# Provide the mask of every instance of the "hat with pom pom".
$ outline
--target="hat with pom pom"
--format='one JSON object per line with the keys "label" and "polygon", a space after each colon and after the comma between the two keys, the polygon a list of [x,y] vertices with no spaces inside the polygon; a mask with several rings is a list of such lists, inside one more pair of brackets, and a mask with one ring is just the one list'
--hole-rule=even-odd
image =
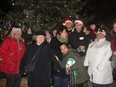
{"label": "hat with pom pom", "polygon": [[106,35],[106,34],[105,30],[101,29],[98,29],[98,33],[97,31],[96,35],[100,33],[104,35],[105,37]]}

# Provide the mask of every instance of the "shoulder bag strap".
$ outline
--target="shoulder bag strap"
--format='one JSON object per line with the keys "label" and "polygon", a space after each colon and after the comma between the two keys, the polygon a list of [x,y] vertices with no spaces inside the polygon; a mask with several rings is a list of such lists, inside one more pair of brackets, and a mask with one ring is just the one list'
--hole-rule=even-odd
{"label": "shoulder bag strap", "polygon": [[[37,58],[35,57],[40,54],[40,49],[42,48],[42,45],[41,45],[29,63],[29,66],[34,60],[35,59],[34,65],[36,62]],[[36,59],[35,58],[36,58]]]}

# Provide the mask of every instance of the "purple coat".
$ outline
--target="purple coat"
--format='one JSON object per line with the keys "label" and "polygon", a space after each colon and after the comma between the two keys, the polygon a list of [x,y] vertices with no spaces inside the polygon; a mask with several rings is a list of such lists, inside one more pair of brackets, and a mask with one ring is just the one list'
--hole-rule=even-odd
{"label": "purple coat", "polygon": [[112,51],[116,51],[116,35],[114,36],[112,36],[111,43],[111,47]]}

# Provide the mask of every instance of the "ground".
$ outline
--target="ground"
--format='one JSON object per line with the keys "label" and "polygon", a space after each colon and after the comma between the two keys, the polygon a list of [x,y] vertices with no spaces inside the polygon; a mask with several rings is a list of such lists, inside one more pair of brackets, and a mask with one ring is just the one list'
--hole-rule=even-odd
{"label": "ground", "polygon": [[[27,84],[27,78],[23,77],[25,78],[22,78],[21,85],[20,87],[28,87]],[[0,87],[5,87],[5,84],[6,80],[5,79],[1,79],[0,82]],[[116,87],[116,81],[114,81],[114,83],[109,87]],[[92,87],[91,86],[90,82],[88,87]],[[53,87],[52,85],[51,87]]]}

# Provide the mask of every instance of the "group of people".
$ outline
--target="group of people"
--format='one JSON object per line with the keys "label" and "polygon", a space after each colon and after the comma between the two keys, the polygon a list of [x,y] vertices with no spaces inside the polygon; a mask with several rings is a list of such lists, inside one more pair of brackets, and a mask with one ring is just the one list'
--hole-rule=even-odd
{"label": "group of people", "polygon": [[[84,23],[80,20],[75,20],[74,23],[69,19],[66,19],[63,24],[63,26],[61,26],[56,30],[52,33],[52,38],[48,31],[44,32],[42,31],[38,31],[34,33],[33,37],[29,37],[31,41],[27,41],[25,45],[26,40],[22,38],[23,34],[21,28],[19,27],[13,27],[11,32],[8,37],[4,40],[0,49],[0,55],[3,59],[3,60],[0,64],[0,72],[2,72],[6,74],[6,87],[20,87],[21,79],[21,75],[26,75],[28,79],[28,86],[31,87],[50,87],[51,83],[53,83],[53,87],[87,87],[87,83],[89,79],[92,84],[92,87],[109,87],[110,85],[113,81],[113,74],[115,75],[116,73],[113,73],[112,74],[113,69],[111,65],[110,57],[113,55],[116,55],[116,21],[113,25],[113,28],[111,32],[111,42],[106,40],[107,33],[102,29],[97,29],[97,26],[93,23],[86,28],[85,27]],[[33,66],[31,70],[27,70],[27,65],[33,65]],[[30,32],[28,33],[32,35]]]}

